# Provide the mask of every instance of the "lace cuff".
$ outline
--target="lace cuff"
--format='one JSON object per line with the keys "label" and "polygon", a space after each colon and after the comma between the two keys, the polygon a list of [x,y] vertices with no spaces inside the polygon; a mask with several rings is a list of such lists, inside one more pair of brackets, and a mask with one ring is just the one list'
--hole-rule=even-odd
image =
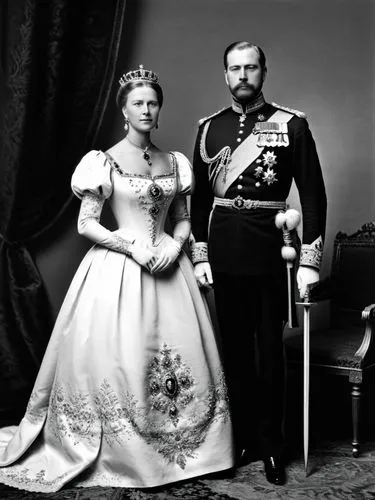
{"label": "lace cuff", "polygon": [[200,262],[208,262],[208,247],[206,242],[194,242],[191,247],[191,257],[193,264],[196,264]]}
{"label": "lace cuff", "polygon": [[315,241],[310,244],[302,244],[301,248],[300,261],[300,265],[312,267],[318,270],[320,270],[323,254],[323,243],[322,238],[320,235]]}
{"label": "lace cuff", "polygon": [[105,198],[89,192],[85,192],[82,199],[79,215],[79,223],[83,225],[87,219],[93,219],[99,222],[103,206],[105,202]]}
{"label": "lace cuff", "polygon": [[127,240],[117,234],[112,233],[110,237],[106,240],[102,242],[98,243],[110,249],[127,255],[131,257],[132,255],[130,248],[134,241]]}

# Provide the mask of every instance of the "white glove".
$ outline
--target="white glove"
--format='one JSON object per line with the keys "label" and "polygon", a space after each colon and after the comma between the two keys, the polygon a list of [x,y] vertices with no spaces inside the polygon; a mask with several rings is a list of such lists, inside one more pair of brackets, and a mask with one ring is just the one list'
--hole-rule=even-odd
{"label": "white glove", "polygon": [[155,256],[154,252],[152,250],[145,241],[136,239],[129,247],[129,251],[133,259],[140,265],[145,267],[149,270]]}
{"label": "white glove", "polygon": [[303,299],[306,293],[307,285],[314,283],[319,281],[319,271],[314,268],[304,266],[300,266],[297,272],[297,283],[301,299]]}
{"label": "white glove", "polygon": [[211,268],[210,264],[207,262],[200,262],[194,265],[194,273],[199,287],[203,287],[210,288],[213,284],[213,280]]}
{"label": "white glove", "polygon": [[180,253],[181,249],[181,244],[168,235],[166,235],[163,239],[156,251],[157,255],[156,260],[154,260],[150,269],[151,273],[161,272],[165,270],[173,264],[177,258]]}

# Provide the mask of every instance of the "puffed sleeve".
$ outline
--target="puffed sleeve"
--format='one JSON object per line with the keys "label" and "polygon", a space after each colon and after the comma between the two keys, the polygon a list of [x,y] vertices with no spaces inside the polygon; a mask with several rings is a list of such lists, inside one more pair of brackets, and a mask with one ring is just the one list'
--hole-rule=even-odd
{"label": "puffed sleeve", "polygon": [[78,198],[82,199],[85,193],[90,193],[101,196],[107,199],[111,196],[113,188],[111,178],[111,169],[110,164],[105,155],[102,151],[92,150],[85,155],[77,166],[72,176],[71,183],[71,187],[73,192]]}
{"label": "puffed sleeve", "polygon": [[193,175],[192,166],[186,156],[179,152],[174,152],[177,162],[177,167],[178,189],[178,195],[188,195],[192,193],[194,185],[194,179]]}

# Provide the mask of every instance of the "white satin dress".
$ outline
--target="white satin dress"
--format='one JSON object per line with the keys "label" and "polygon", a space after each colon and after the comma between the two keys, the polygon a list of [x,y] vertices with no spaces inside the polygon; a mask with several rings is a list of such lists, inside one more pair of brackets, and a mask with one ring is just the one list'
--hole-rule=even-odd
{"label": "white satin dress", "polygon": [[[169,271],[153,275],[128,256],[96,244],[86,254],[75,275],[61,308],[24,416],[19,425],[0,429],[0,482],[29,491],[54,492],[69,482],[71,486],[152,487],[230,468],[233,464],[232,432],[224,377],[207,305],[197,286],[190,261],[183,252]],[[173,218],[186,217],[186,197],[192,185],[191,165],[181,153],[171,154],[171,171],[165,175],[153,177],[118,172],[101,151],[90,151],[80,162],[72,177],[72,189],[79,197],[85,192],[100,193],[110,202],[119,227],[118,233],[127,239],[142,238],[157,247],[163,244],[164,228],[168,214]]]}

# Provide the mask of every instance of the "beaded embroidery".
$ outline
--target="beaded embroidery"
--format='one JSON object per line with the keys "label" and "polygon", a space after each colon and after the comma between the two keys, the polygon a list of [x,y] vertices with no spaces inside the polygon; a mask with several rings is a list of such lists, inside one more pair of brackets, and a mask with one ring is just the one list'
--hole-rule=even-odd
{"label": "beaded embroidery", "polygon": [[37,408],[36,409],[35,404],[39,397],[36,391],[33,391],[29,399],[24,417],[34,424],[38,424],[43,421],[46,417],[47,413],[47,407]]}
{"label": "beaded embroidery", "polygon": [[[181,355],[165,342],[150,360],[145,375],[146,405],[142,405],[133,394],[117,392],[105,378],[95,392],[90,392],[64,387],[60,384],[55,384],[52,390],[48,412],[47,426],[60,442],[69,439],[72,446],[79,446],[82,441],[99,448],[102,439],[111,447],[118,446],[123,447],[127,440],[137,435],[141,436],[145,442],[170,463],[174,463],[183,470],[189,460],[196,458],[196,451],[205,440],[212,424],[219,421],[228,422],[230,416],[227,390],[223,373],[217,373],[215,378],[216,382],[208,385],[202,394],[199,385],[199,378],[193,376],[192,370],[183,359]],[[0,469],[0,481],[21,488],[25,486],[32,491],[34,486],[39,491],[52,491],[55,485],[62,481],[65,474],[51,481],[46,479],[46,472],[44,468],[31,473],[30,469],[20,464]],[[35,441],[35,451],[41,442]]]}
{"label": "beaded embroidery", "polygon": [[321,266],[323,255],[323,241],[320,235],[313,243],[309,244],[302,244],[301,248],[300,261],[300,265],[304,265],[313,267],[319,270]]}
{"label": "beaded embroidery", "polygon": [[[80,224],[88,219],[92,219],[99,223],[101,214],[105,201],[104,197],[86,191],[82,199],[80,211],[78,220]],[[129,248],[133,242],[126,239],[116,234],[112,233],[103,245],[107,248],[127,255],[131,255]]]}
{"label": "beaded embroidery", "polygon": [[80,210],[79,215],[79,221],[82,222],[87,219],[93,219],[99,222],[104,203],[105,203],[105,197],[97,195],[89,192],[85,192],[81,202]]}
{"label": "beaded embroidery", "polygon": [[193,264],[196,264],[200,262],[208,262],[208,246],[206,242],[193,242],[191,246],[191,257]]}
{"label": "beaded embroidery", "polygon": [[[171,159],[172,167],[172,171],[167,173],[153,176],[148,174],[141,174],[125,172],[121,168],[107,152],[106,156],[112,168],[123,178],[127,178],[130,186],[137,195],[142,209],[146,215],[149,229],[149,235],[154,246],[156,242],[158,216],[161,211],[165,208],[171,197],[173,189],[176,184],[177,159],[173,153],[169,154]],[[146,185],[151,182],[146,191],[146,196],[144,193]]]}

